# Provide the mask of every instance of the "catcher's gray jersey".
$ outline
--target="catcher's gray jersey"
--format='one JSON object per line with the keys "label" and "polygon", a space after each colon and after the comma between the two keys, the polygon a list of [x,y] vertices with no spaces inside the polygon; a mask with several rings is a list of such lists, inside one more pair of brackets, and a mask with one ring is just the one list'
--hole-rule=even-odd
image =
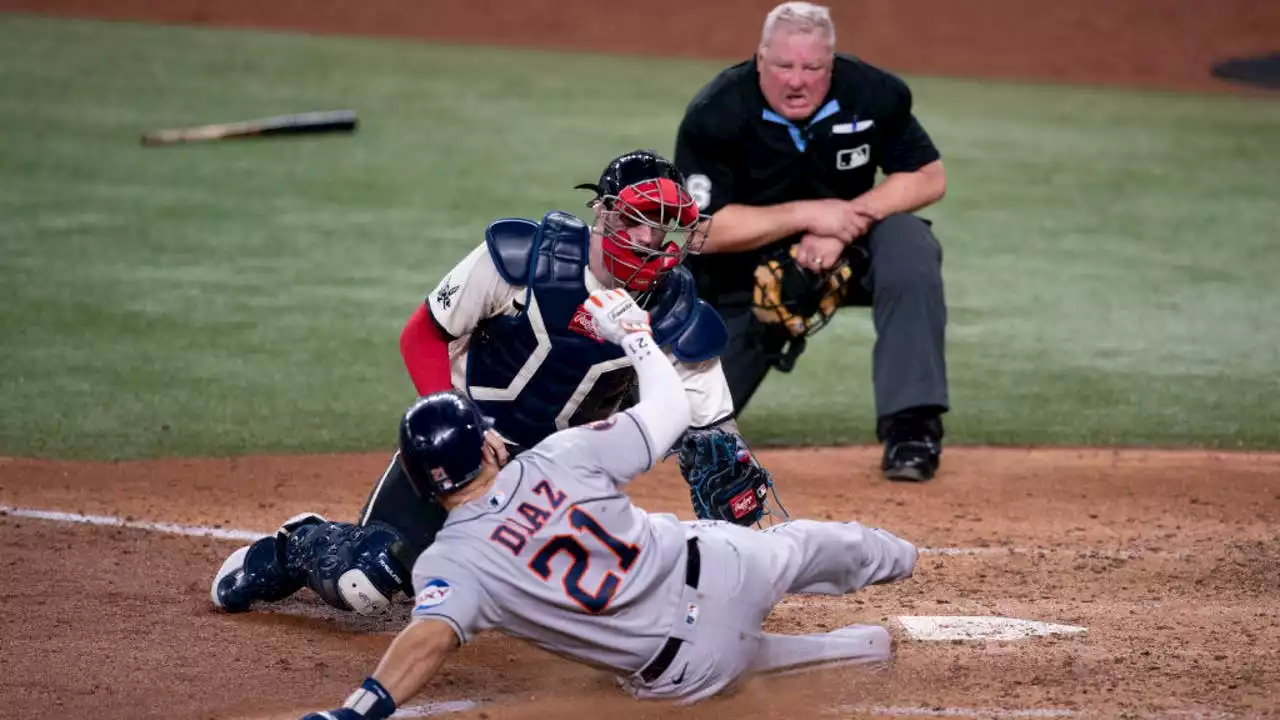
{"label": "catcher's gray jersey", "polygon": [[672,610],[680,603],[684,586],[683,567],[688,528],[672,515],[652,515],[634,506],[620,487],[652,465],[656,454],[640,423],[626,411],[589,425],[560,432],[520,455],[501,471],[487,495],[454,510],[433,544],[419,558],[414,566],[415,618],[437,618],[449,622],[463,643],[490,627],[530,641],[551,652],[615,670],[634,671],[643,666],[670,631]]}

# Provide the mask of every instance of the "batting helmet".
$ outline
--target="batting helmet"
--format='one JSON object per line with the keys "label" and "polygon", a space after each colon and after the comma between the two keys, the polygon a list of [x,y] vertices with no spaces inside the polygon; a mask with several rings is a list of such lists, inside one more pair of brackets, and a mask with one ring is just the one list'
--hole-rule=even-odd
{"label": "batting helmet", "polygon": [[437,497],[454,493],[471,483],[479,475],[483,462],[484,434],[493,424],[470,399],[458,392],[450,390],[431,394],[421,398],[407,410],[400,424],[399,439],[399,462],[416,491],[424,497]]}
{"label": "batting helmet", "polygon": [[[613,159],[603,171],[597,183],[577,185],[576,189],[587,189],[596,192],[591,204],[603,221],[602,244],[606,270],[630,290],[644,292],[652,290],[659,278],[678,264],[686,254],[698,252],[705,241],[710,219],[700,214],[696,203],[686,189],[684,177],[671,162],[651,151],[635,150]],[[648,242],[636,242],[637,227],[649,227]]]}

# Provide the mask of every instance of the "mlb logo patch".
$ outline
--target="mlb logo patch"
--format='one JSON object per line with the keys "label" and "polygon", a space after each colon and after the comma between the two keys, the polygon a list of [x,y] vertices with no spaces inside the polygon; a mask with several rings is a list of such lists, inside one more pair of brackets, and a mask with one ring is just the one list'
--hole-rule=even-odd
{"label": "mlb logo patch", "polygon": [[850,170],[867,164],[870,159],[870,151],[869,144],[864,144],[855,148],[839,150],[836,155],[836,165],[838,170]]}
{"label": "mlb logo patch", "polygon": [[452,588],[446,580],[439,578],[429,579],[416,596],[415,612],[432,608],[441,604],[452,594]]}
{"label": "mlb logo patch", "polygon": [[685,624],[691,626],[696,624],[699,616],[699,607],[694,603],[689,603],[687,607],[685,618]]}
{"label": "mlb logo patch", "polygon": [[603,344],[604,338],[598,331],[592,318],[589,313],[581,304],[577,309],[569,325],[569,329],[580,334],[590,338]]}

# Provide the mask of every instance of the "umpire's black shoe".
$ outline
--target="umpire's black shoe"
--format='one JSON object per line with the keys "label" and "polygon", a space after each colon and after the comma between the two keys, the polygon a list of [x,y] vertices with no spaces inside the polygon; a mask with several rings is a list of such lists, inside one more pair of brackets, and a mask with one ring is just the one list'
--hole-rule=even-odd
{"label": "umpire's black shoe", "polygon": [[926,417],[906,415],[889,422],[885,434],[885,445],[882,467],[885,477],[892,480],[922,482],[933,478],[939,466],[941,451],[941,420],[938,416]]}
{"label": "umpire's black shoe", "polygon": [[885,477],[892,480],[911,481],[926,481],[932,479],[938,468],[941,451],[940,444],[930,437],[917,440],[907,440],[886,443],[882,467]]}

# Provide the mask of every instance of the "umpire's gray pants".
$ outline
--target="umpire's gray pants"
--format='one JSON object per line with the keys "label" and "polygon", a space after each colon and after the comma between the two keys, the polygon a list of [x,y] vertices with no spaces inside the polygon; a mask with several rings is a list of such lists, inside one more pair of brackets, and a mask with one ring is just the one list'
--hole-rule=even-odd
{"label": "umpire's gray pants", "polygon": [[918,553],[913,545],[885,531],[848,523],[796,520],[758,531],[723,522],[701,521],[689,524],[691,534],[697,537],[702,561],[697,591],[688,588],[677,614],[677,626],[692,614],[697,620],[681,636],[686,639],[669,668],[651,683],[644,683],[637,675],[622,679],[622,685],[638,698],[675,700],[686,704],[710,697],[750,674],[830,664],[877,662],[891,658],[889,631],[877,626],[852,626],[828,633],[794,636],[765,633],[761,626],[774,607],[787,593],[845,594],[873,584],[902,580],[912,575]]}
{"label": "umpire's gray pants", "polygon": [[[927,222],[908,214],[895,214],[876,224],[866,237],[850,248],[850,254],[866,250],[870,262],[853,262],[867,269],[846,300],[845,305],[871,306],[876,338],[873,353],[873,380],[877,418],[883,418],[906,409],[923,407],[950,408],[945,359],[945,330],[947,319],[942,273],[942,250]],[[721,298],[715,303],[729,329],[729,344],[722,356],[722,363],[737,413],[741,412],[773,366],[773,357],[781,346],[781,327],[761,324],[751,312],[750,293]]]}

